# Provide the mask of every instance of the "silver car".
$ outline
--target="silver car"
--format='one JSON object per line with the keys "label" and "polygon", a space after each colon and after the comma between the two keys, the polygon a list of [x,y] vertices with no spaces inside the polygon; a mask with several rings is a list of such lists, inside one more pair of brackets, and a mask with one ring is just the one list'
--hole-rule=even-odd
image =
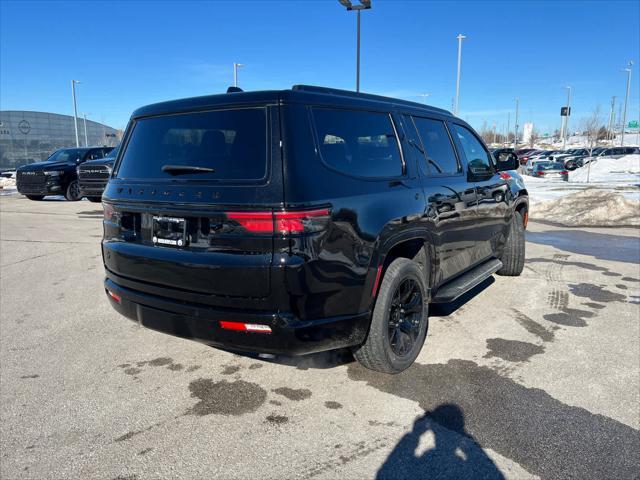
{"label": "silver car", "polygon": [[551,180],[555,180],[568,181],[568,172],[565,168],[563,162],[546,162],[538,162],[534,167],[531,175],[535,177],[548,179]]}

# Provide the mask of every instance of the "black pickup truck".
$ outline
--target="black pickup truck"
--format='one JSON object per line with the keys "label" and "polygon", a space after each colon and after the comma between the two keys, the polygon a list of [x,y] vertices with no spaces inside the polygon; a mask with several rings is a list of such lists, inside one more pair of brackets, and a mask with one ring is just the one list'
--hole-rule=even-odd
{"label": "black pickup truck", "polygon": [[528,198],[513,155],[497,162],[471,126],[444,110],[402,100],[319,87],[297,86],[284,91],[238,92],[172,101],[143,107],[134,112],[125,133],[118,160],[102,198],[104,209],[102,252],[106,272],[105,291],[114,309],[145,327],[225,348],[256,352],[301,354],[350,346],[363,366],[393,374],[407,368],[418,357],[427,333],[429,303],[450,302],[494,274],[519,275],[523,269]]}
{"label": "black pickup truck", "polygon": [[104,190],[107,184],[113,168],[119,147],[114,147],[104,159],[92,160],[85,162],[78,167],[77,171],[80,194],[82,197],[86,197],[93,202],[100,202]]}
{"label": "black pickup truck", "polygon": [[45,161],[26,165],[17,169],[16,176],[17,191],[32,200],[40,200],[49,195],[64,195],[67,200],[76,201],[82,199],[77,179],[77,167],[88,160],[101,159],[113,149],[113,147],[86,147],[84,148],[69,148],[57,150]]}

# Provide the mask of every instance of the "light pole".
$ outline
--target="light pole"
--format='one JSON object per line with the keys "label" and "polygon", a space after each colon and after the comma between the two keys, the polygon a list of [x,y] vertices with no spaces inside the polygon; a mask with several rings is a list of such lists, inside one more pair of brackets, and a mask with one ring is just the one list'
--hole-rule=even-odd
{"label": "light pole", "polygon": [[568,134],[568,129],[570,112],[571,94],[572,88],[573,87],[569,86],[564,87],[568,90],[567,103],[566,108],[567,106],[567,110],[564,123],[565,125],[563,139],[563,151],[566,147],[566,143]]}
{"label": "light pole", "polygon": [[75,85],[81,83],[81,82],[76,80],[72,80],[72,95],[73,99],[74,115],[74,125],[75,131],[76,147],[79,147],[79,137],[78,133],[77,114],[77,107],[76,100]]}
{"label": "light pole", "polygon": [[417,96],[422,98],[424,103],[426,103],[426,98],[432,96],[432,93],[419,93],[421,94],[417,94]]}
{"label": "light pole", "polygon": [[87,126],[87,118],[86,120],[87,113],[83,113],[84,127],[85,145],[85,147],[88,147],[88,143]]}
{"label": "light pole", "polygon": [[611,107],[609,119],[608,130],[607,135],[609,140],[613,140],[614,138],[613,132],[614,118],[615,102],[616,96],[612,96],[611,103]]}
{"label": "light pole", "polygon": [[510,110],[508,113],[507,127],[505,140],[504,145],[504,146],[508,145],[509,141],[508,136],[510,132]]}
{"label": "light pole", "polygon": [[461,34],[460,34],[456,37],[458,40],[458,46],[457,69],[456,92],[455,100],[454,113],[457,116],[459,109],[459,94],[460,88],[461,66],[461,58],[462,44],[462,40],[467,37]]}
{"label": "light pole", "polygon": [[233,65],[234,75],[234,87],[238,87],[238,77],[237,72],[238,74],[238,68],[241,68],[245,66],[244,64],[236,63],[234,61]]}
{"label": "light pole", "polygon": [[624,146],[624,138],[626,123],[626,116],[628,99],[630,91],[631,73],[631,69],[633,65],[633,62],[629,60],[628,67],[624,69],[627,73],[627,85],[624,105],[623,112],[622,122],[621,139],[621,146]]}
{"label": "light pole", "polygon": [[518,128],[519,102],[519,98],[515,98],[515,123],[514,127],[515,131],[514,140],[514,150],[517,150],[518,132]]}
{"label": "light pole", "polygon": [[357,48],[356,57],[357,55],[356,64],[356,91],[359,92],[360,90],[360,45],[361,17],[361,10],[371,9],[371,0],[359,0],[359,5],[355,5],[349,0],[339,0],[339,3],[345,7],[349,11],[355,10],[357,13]]}

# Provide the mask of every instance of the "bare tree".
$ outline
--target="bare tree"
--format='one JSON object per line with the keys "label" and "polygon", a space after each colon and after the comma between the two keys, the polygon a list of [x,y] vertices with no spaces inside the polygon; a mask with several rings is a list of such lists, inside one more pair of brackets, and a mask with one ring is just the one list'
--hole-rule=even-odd
{"label": "bare tree", "polygon": [[592,111],[591,115],[582,119],[581,126],[583,133],[587,138],[587,142],[590,153],[597,145],[598,141],[599,131],[603,124],[600,105]]}

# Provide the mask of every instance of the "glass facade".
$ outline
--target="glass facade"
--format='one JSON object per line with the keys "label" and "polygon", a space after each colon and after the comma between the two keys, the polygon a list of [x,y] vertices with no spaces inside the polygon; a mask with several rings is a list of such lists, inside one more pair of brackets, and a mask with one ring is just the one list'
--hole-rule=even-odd
{"label": "glass facade", "polygon": [[[0,111],[0,168],[5,169],[13,168],[26,164],[44,160],[57,149],[76,146],[74,123],[74,117],[70,116],[51,113],[26,111]],[[90,146],[115,146],[120,140],[122,132],[102,124],[86,119],[86,143]],[[80,146],[85,146],[85,131],[84,118],[78,117],[78,135]]]}

